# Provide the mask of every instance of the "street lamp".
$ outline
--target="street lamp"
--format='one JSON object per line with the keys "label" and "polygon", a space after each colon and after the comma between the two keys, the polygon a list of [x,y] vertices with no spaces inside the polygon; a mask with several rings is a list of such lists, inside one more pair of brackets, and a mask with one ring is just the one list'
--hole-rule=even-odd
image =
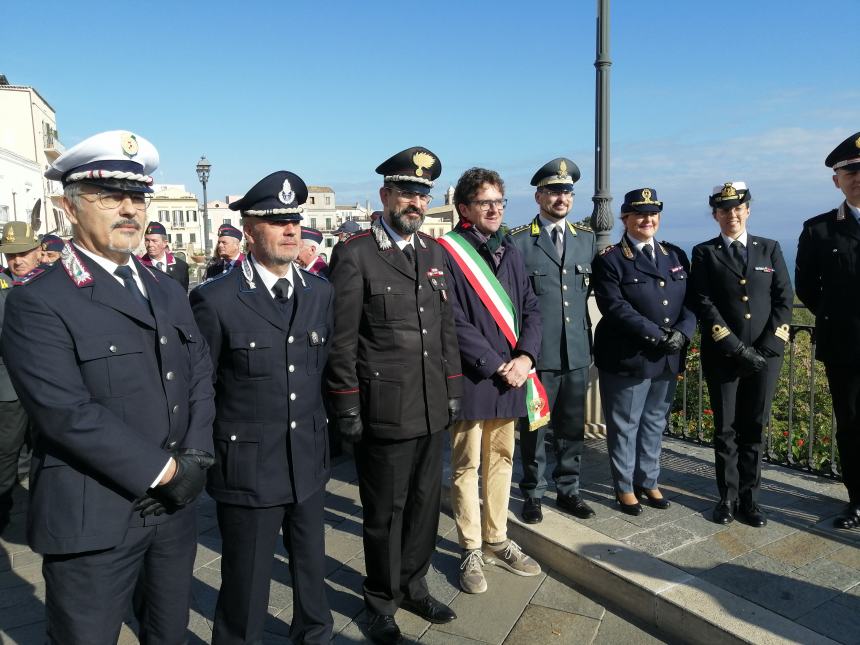
{"label": "street lamp", "polygon": [[203,154],[198,162],[196,166],[197,175],[202,185],[203,191],[203,206],[204,252],[207,258],[211,255],[208,213],[207,202],[207,195],[206,188],[210,173],[211,165]]}
{"label": "street lamp", "polygon": [[609,77],[611,64],[610,55],[610,0],[597,0],[598,15],[597,20],[596,57],[595,153],[595,194],[593,198],[594,206],[591,218],[592,227],[595,232],[597,248],[599,252],[610,244],[610,235],[613,225],[611,206],[610,179],[610,96]]}

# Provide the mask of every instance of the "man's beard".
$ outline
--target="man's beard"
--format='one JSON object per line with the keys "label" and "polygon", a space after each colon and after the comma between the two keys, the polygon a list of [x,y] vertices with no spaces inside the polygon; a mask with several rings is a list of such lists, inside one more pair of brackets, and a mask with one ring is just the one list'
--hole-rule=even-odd
{"label": "man's beard", "polygon": [[[414,206],[408,206],[400,211],[392,211],[390,214],[390,222],[392,227],[398,234],[405,235],[410,235],[418,231],[423,223],[425,216],[419,209]],[[406,215],[414,213],[419,216],[418,219],[407,218]]]}
{"label": "man's beard", "polygon": [[120,240],[128,240],[124,242],[116,240],[111,236],[108,242],[108,249],[113,252],[131,255],[137,248],[140,243],[140,238],[139,233],[142,228],[138,221],[131,221],[124,221],[118,222],[112,225],[111,230],[114,231],[119,228],[131,225],[135,228],[136,233],[120,233]]}

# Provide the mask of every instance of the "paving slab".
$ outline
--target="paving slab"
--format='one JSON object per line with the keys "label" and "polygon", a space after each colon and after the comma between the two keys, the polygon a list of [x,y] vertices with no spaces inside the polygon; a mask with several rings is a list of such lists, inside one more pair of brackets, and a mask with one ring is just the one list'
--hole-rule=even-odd
{"label": "paving slab", "polygon": [[565,645],[575,643],[592,643],[601,625],[601,620],[577,614],[573,614],[542,606],[528,605],[507,638],[503,641],[504,645],[533,645],[537,643]]}

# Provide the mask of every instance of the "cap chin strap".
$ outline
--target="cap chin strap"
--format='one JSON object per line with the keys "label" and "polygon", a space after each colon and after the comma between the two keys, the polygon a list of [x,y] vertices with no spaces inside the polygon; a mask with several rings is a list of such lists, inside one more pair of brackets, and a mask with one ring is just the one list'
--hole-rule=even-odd
{"label": "cap chin strap", "polygon": [[304,209],[300,206],[295,208],[284,208],[260,210],[242,210],[242,216],[264,216],[271,215],[294,214],[302,213]]}

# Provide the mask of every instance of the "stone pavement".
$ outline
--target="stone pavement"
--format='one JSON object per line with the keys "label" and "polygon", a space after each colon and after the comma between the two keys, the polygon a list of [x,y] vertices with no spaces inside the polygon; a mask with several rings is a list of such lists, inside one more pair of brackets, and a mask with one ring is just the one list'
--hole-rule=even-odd
{"label": "stone pavement", "polygon": [[[604,606],[551,570],[532,578],[518,577],[490,565],[485,572],[490,588],[486,594],[474,596],[459,592],[457,581],[460,560],[452,516],[444,512],[440,515],[439,542],[429,576],[432,593],[452,606],[460,617],[449,625],[432,625],[403,610],[396,617],[409,642],[452,645],[495,643],[533,645],[582,643],[644,645],[668,642],[655,629],[611,606]],[[360,591],[365,570],[361,538],[361,511],[353,462],[348,458],[338,461],[327,489],[326,514],[327,579],[335,624],[334,644],[366,643],[363,631],[366,623]],[[36,644],[44,642],[44,589],[39,558],[24,545],[24,511],[26,507],[26,490],[18,490],[14,520],[0,540],[0,643]],[[198,549],[190,626],[192,643],[208,643],[211,639],[211,625],[220,579],[220,539],[216,525],[214,502],[206,497],[200,505]],[[290,643],[287,636],[292,610],[292,592],[286,554],[280,549],[274,565],[266,643]],[[125,644],[138,643],[132,628],[124,625],[119,642]]]}

